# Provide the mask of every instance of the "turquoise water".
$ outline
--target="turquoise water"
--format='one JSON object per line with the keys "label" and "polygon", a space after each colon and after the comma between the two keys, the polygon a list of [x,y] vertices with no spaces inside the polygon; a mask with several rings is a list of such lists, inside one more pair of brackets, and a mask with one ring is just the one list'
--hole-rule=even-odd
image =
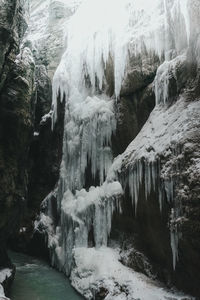
{"label": "turquoise water", "polygon": [[15,264],[17,269],[16,276],[15,280],[12,287],[10,296],[11,300],[83,300],[83,298],[79,295],[76,292],[71,286],[69,280],[62,274],[53,269],[45,262],[41,260],[30,257],[26,255],[15,253],[11,253],[10,255],[14,264]]}

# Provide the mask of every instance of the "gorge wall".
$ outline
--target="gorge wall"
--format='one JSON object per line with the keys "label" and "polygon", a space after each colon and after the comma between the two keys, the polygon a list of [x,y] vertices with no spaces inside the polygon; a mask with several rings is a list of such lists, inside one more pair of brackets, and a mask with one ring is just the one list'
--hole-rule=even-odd
{"label": "gorge wall", "polygon": [[[163,282],[170,288],[174,286],[198,299],[200,295],[199,284],[200,245],[199,241],[200,225],[199,186],[200,174],[199,132],[200,92],[200,6],[198,0],[178,1],[156,1],[152,7],[139,1],[115,4],[117,11],[113,12],[113,2],[86,1],[79,7],[81,1],[30,1],[30,7],[23,1],[0,2],[0,39],[1,43],[0,70],[0,138],[0,182],[2,187],[0,197],[0,268],[13,267],[7,255],[7,243],[16,250],[50,258],[52,265],[70,277],[73,286],[88,299],[153,299],[157,298],[192,299],[188,296],[161,289],[152,282],[146,284],[146,276]],[[160,21],[151,28],[151,18]],[[146,274],[141,279],[136,272]],[[94,15],[86,20],[89,11]],[[130,35],[125,34],[128,25]]]}
{"label": "gorge wall", "polygon": [[16,1],[2,1],[0,10],[1,18],[0,28],[1,36],[1,44],[0,73],[1,78],[0,93],[0,97],[1,107],[0,112],[1,118],[0,122],[1,142],[0,150],[1,172],[1,177],[0,181],[2,186],[0,200],[0,212],[1,216],[0,235],[1,244],[0,266],[6,266],[9,262],[5,250],[5,242],[8,236],[19,222],[22,208],[26,197],[27,171],[27,163],[28,151],[30,144],[30,139],[33,121],[33,115],[32,94],[34,87],[34,62],[31,52],[28,48],[24,48],[19,55],[19,47],[26,29],[27,25],[25,17],[25,6],[24,2]]}

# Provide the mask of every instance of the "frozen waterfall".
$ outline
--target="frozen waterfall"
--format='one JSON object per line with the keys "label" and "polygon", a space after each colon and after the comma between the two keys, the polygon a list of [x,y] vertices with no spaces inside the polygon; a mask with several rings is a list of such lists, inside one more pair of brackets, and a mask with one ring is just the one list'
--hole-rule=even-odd
{"label": "frozen waterfall", "polygon": [[[125,181],[113,171],[115,164],[119,168],[121,162],[119,157],[113,165],[112,142],[112,137],[115,133],[117,121],[115,112],[121,89],[126,73],[126,69],[130,58],[145,54],[158,57],[160,63],[154,83],[157,107],[164,105],[168,102],[169,90],[169,81],[172,76],[176,77],[176,66],[186,59],[186,50],[190,41],[190,27],[188,7],[188,0],[83,0],[75,13],[65,24],[66,49],[53,80],[53,125],[57,119],[57,101],[65,101],[65,115],[63,149],[63,155],[58,186],[54,193],[56,198],[59,221],[54,225],[51,205],[52,193],[43,201],[47,212],[41,214],[41,219],[37,225],[43,223],[48,230],[48,242],[53,264],[70,276],[73,266],[73,256],[76,248],[92,246],[98,248],[107,244],[111,228],[112,215],[115,210],[121,211],[120,202],[124,188],[128,183],[131,196],[135,206],[135,213],[137,213],[137,204],[139,200],[139,190],[144,177],[146,199],[152,188],[154,191],[161,175],[160,165],[156,155],[149,156],[143,161],[141,157],[135,155],[128,169]],[[163,180],[159,190],[160,196],[160,207],[162,211],[163,193],[166,193],[169,202],[173,204],[173,177],[169,181]],[[171,240],[174,259],[174,269],[178,253],[178,238],[174,229],[171,233]],[[111,78],[114,83],[114,95],[108,95],[108,85]],[[107,69],[112,69],[111,76]]]}

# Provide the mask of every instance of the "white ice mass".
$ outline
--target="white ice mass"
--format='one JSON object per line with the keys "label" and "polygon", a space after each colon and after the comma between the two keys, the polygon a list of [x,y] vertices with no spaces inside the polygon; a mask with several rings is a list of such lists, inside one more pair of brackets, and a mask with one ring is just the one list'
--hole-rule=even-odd
{"label": "white ice mass", "polygon": [[5,300],[11,300],[5,296],[4,289],[2,285],[6,279],[7,279],[12,276],[12,270],[7,268],[0,270],[0,299]]}
{"label": "white ice mass", "polygon": [[[140,186],[144,176],[146,197],[155,188],[159,177],[161,181],[159,190],[160,196],[160,207],[162,211],[163,192],[167,194],[168,202],[173,203],[173,178],[165,177],[164,169],[160,170],[158,155],[174,140],[181,139],[183,119],[189,121],[183,126],[193,126],[191,118],[184,114],[185,102],[180,100],[171,108],[167,110],[169,95],[169,82],[171,77],[176,77],[177,66],[187,59],[187,50],[191,41],[189,8],[190,0],[83,0],[76,8],[71,15],[67,14],[66,21],[62,23],[66,48],[53,79],[53,126],[57,119],[57,101],[65,101],[65,117],[63,147],[63,155],[60,172],[60,177],[57,189],[44,200],[46,211],[36,223],[36,227],[45,226],[48,236],[48,242],[53,264],[72,278],[72,284],[88,299],[92,299],[92,289],[104,282],[110,293],[105,299],[168,299],[172,297],[178,300],[182,297],[163,290],[154,283],[121,265],[118,261],[118,253],[114,250],[107,248],[109,235],[111,230],[112,215],[114,211],[121,211],[120,199],[128,183],[136,214]],[[126,77],[127,64],[131,58],[144,53],[150,57],[157,56],[160,63],[154,83],[157,104],[148,121],[138,136],[123,154],[113,161],[111,146],[116,127],[115,107],[120,95],[121,88]],[[178,230],[171,225],[171,242],[173,254],[173,263],[174,269],[178,258]],[[108,95],[107,91],[109,76],[107,72],[109,68],[113,71],[114,91],[113,95]],[[114,291],[114,281],[128,287],[128,295],[124,292],[116,297]],[[52,208],[52,197],[56,198],[59,217],[59,222],[55,225]],[[177,206],[173,204],[172,223],[178,217]],[[128,170],[126,183],[121,176],[122,166]],[[199,104],[188,104],[189,111],[194,111]],[[174,126],[178,128],[173,137],[173,132],[166,131]],[[90,172],[90,182],[86,183],[86,172]],[[174,156],[181,155],[178,149],[174,149]],[[91,232],[94,240],[90,246],[89,237]],[[154,149],[148,150],[148,144],[152,144],[153,139]],[[68,0],[62,0],[63,4],[68,5]],[[39,40],[33,35],[34,44]]]}

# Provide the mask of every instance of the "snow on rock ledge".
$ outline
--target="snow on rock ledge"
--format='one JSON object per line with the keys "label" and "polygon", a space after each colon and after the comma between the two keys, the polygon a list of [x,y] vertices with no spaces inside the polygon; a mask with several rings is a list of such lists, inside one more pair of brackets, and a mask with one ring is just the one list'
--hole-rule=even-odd
{"label": "snow on rock ledge", "polygon": [[182,299],[193,299],[185,296],[164,290],[158,282],[152,281],[144,275],[138,273],[122,265],[119,261],[120,256],[118,250],[103,247],[98,249],[92,248],[76,248],[74,251],[74,258],[76,267],[72,270],[71,277],[72,285],[87,299],[94,299],[98,295],[102,295],[102,299],[109,300],[134,300],[138,299],[147,300],[156,300],[171,299],[175,300]]}
{"label": "snow on rock ledge", "polygon": [[137,159],[137,160],[145,158],[150,162],[155,160],[157,155],[165,153],[164,151],[169,147],[174,144],[184,142],[187,138],[195,129],[198,124],[198,115],[200,104],[200,100],[193,102],[188,102],[182,96],[175,104],[168,108],[161,106],[156,106],[149,119],[141,131],[136,138],[128,147],[124,154],[120,157],[116,159],[115,164],[116,166],[121,158],[123,166],[127,166]]}
{"label": "snow on rock ledge", "polygon": [[[179,235],[177,222],[182,222],[181,204],[180,199],[177,195],[181,193],[179,183],[179,178],[189,171],[185,170],[180,171],[182,165],[186,165],[184,161],[184,154],[189,146],[192,148],[195,141],[195,137],[200,125],[199,119],[200,103],[199,99],[193,102],[188,101],[185,94],[173,105],[169,107],[158,105],[151,114],[149,119],[141,131],[132,143],[128,147],[126,151],[115,160],[108,174],[108,180],[118,179],[121,182],[124,190],[128,184],[134,207],[137,214],[137,206],[140,196],[140,188],[144,179],[144,186],[146,199],[152,190],[159,191],[160,210],[166,197],[172,208],[171,215],[171,244],[173,256],[173,265],[175,269],[178,258],[178,243]],[[190,166],[190,177],[195,176],[200,177],[200,171],[199,166],[200,160],[198,156],[192,160],[192,166]]]}

